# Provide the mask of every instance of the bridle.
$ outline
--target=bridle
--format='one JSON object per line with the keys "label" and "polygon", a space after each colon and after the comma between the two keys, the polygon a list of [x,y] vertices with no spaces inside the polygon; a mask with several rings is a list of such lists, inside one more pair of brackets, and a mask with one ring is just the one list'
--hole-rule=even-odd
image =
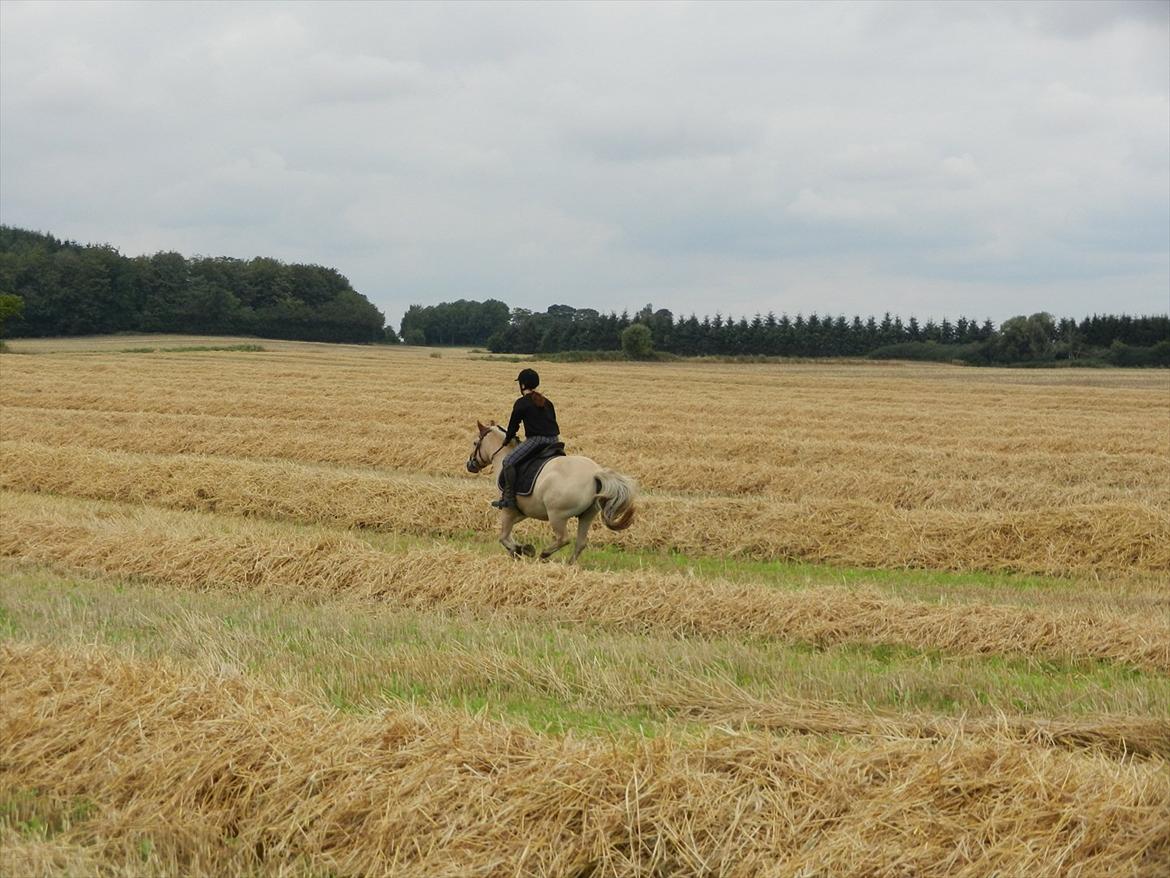
{"label": "bridle", "polygon": [[[482,443],[491,430],[483,432],[476,442],[472,452],[466,464],[468,472],[477,473],[487,467],[492,465],[495,457],[508,446],[502,444],[482,465],[479,461]],[[494,425],[494,428],[499,430],[506,435],[506,431],[498,425]]]}

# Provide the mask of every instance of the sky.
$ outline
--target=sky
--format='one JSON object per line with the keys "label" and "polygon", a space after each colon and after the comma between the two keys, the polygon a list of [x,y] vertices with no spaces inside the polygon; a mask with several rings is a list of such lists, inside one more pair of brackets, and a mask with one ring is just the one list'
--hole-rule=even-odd
{"label": "sky", "polygon": [[408,304],[491,297],[539,311],[554,303],[621,311],[652,303],[680,314],[831,313],[1003,318],[1041,310],[1077,317],[1094,312],[1163,313],[1170,309],[1170,2],[726,3],[33,3],[0,1],[0,222],[83,242],[110,243],[128,256],[163,251],[244,258],[262,256],[337,267],[397,325]]}

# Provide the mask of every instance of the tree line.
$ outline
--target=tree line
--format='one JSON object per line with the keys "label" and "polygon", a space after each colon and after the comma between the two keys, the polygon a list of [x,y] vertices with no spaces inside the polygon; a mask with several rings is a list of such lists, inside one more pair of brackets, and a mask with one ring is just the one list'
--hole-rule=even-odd
{"label": "tree line", "polygon": [[[1126,365],[1170,365],[1170,317],[1097,314],[1079,320],[1042,313],[1012,318],[997,326],[989,319],[904,320],[887,312],[881,317],[813,314],[684,317],[647,305],[634,315],[554,304],[542,312],[510,307],[500,300],[462,300],[409,307],[401,322],[402,341],[418,345],[482,345],[497,353],[554,355],[575,352],[620,352],[642,358],[658,352],[682,356],[736,356],[865,357],[996,363],[1018,363],[1078,360]],[[127,258],[108,245],[82,245],[14,227],[0,225],[0,328],[14,336],[101,334],[122,331],[207,333],[337,342],[399,341],[381,312],[334,269],[316,265],[288,264],[269,258],[186,257],[174,251]]]}
{"label": "tree line", "polygon": [[401,340],[406,344],[419,345],[485,345],[488,339],[505,330],[511,321],[513,313],[504,302],[492,299],[482,302],[461,300],[431,306],[411,305],[403,317],[400,327]]}
{"label": "tree line", "polygon": [[0,225],[0,296],[20,302],[8,310],[5,333],[17,336],[86,335],[124,331],[241,334],[272,338],[338,342],[384,341],[384,315],[334,269],[316,265],[289,264],[270,258],[185,257],[177,252],[160,252],[151,256],[125,257],[109,245],[81,245],[46,234]]}
{"label": "tree line", "polygon": [[[575,351],[638,351],[643,357],[651,350],[683,356],[740,356],[863,357],[999,363],[1043,362],[1061,360],[1093,360],[1120,365],[1170,365],[1170,316],[1092,315],[1078,321],[1068,317],[1057,319],[1046,313],[1014,317],[997,326],[988,318],[981,321],[968,318],[917,321],[885,313],[881,318],[837,315],[756,315],[750,319],[715,316],[676,318],[673,312],[648,305],[635,314],[603,313],[556,304],[543,313],[514,308],[506,325],[484,340],[474,339],[470,343],[485,343],[493,353],[554,354]],[[627,331],[630,327],[646,328],[635,345]]]}

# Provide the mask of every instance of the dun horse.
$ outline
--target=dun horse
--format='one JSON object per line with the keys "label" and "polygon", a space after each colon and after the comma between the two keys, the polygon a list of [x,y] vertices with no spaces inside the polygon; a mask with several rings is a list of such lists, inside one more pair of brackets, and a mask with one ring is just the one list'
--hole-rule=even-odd
{"label": "dun horse", "polygon": [[[569,543],[567,528],[570,519],[578,518],[576,541],[569,563],[576,560],[587,543],[588,531],[594,518],[600,513],[603,523],[611,530],[622,530],[630,526],[634,518],[636,486],[633,480],[612,470],[606,469],[584,456],[572,455],[552,458],[543,466],[530,495],[517,497],[517,507],[501,509],[499,541],[513,557],[534,554],[533,545],[516,543],[511,536],[512,527],[526,517],[549,521],[556,540],[541,552],[541,558],[546,559]],[[472,472],[490,471],[494,463],[507,453],[503,442],[506,430],[493,422],[487,425],[477,422],[478,435],[467,463],[467,469]],[[508,450],[519,443],[514,439]]]}

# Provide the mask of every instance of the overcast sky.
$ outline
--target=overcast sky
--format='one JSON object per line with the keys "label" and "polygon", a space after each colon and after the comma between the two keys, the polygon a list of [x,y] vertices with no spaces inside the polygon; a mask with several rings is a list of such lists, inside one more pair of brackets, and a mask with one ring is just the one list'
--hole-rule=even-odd
{"label": "overcast sky", "polygon": [[1170,308],[1170,6],[1169,2],[708,4],[24,3],[0,2],[0,221],[85,242],[110,242],[127,256],[173,248],[188,255],[266,256],[336,266],[396,324],[409,303],[488,297],[539,310],[553,303],[632,311],[649,301],[680,313],[830,312],[1002,318],[1041,309],[1077,316],[1095,311],[1164,312]]}

